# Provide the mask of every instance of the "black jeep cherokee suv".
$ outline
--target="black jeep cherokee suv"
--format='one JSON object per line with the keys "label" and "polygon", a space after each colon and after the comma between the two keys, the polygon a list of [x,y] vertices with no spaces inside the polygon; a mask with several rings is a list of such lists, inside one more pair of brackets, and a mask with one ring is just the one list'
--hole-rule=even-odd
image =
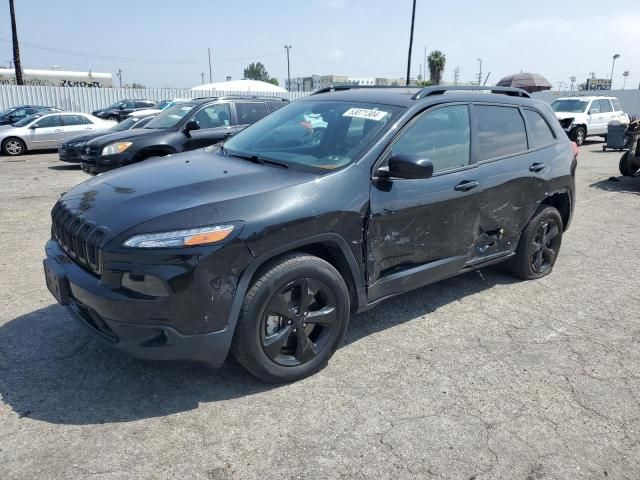
{"label": "black jeep cherokee suv", "polygon": [[158,157],[208,146],[218,143],[230,137],[288,102],[283,99],[248,97],[210,97],[177,104],[162,111],[142,129],[130,130],[101,137],[86,143],[80,155],[82,169],[89,173],[99,173],[141,161],[153,157]]}
{"label": "black jeep cherokee suv", "polygon": [[[574,208],[575,152],[548,105],[517,89],[489,87],[493,94],[446,87],[379,89],[333,87],[287,105],[243,131],[223,145],[146,162],[92,178],[63,195],[52,210],[52,237],[46,246],[45,272],[48,289],[95,337],[134,356],[150,359],[189,359],[215,366],[222,363],[230,350],[249,371],[268,382],[295,381],[324,367],[344,336],[350,314],[407,291],[470,270],[505,261],[521,279],[535,279],[551,273]],[[304,132],[310,128],[322,130],[321,138]]]}

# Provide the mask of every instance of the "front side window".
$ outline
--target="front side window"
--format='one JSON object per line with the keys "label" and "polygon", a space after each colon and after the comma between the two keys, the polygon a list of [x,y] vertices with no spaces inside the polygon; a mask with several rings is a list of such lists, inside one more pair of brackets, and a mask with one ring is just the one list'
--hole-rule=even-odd
{"label": "front side window", "polygon": [[601,99],[600,101],[599,99],[600,107],[600,112],[603,113],[607,113],[612,112],[612,108],[610,103],[608,99]]}
{"label": "front side window", "polygon": [[596,114],[600,113],[600,104],[598,100],[594,100],[591,104],[589,111],[590,114]]}
{"label": "front side window", "polygon": [[125,109],[130,109],[135,108],[135,103],[132,101],[128,101],[123,104]]}
{"label": "front side window", "polygon": [[224,146],[229,155],[253,155],[273,160],[320,173],[342,167],[356,160],[376,138],[391,125],[403,108],[392,106],[360,102],[315,100],[311,97],[307,100],[301,100],[288,104],[248,127],[226,142]]}
{"label": "front side window", "polygon": [[529,138],[534,148],[541,147],[553,143],[556,137],[546,121],[541,114],[535,111],[524,108],[523,112],[527,121]]}
{"label": "front side window", "polygon": [[237,124],[241,125],[252,124],[256,122],[267,115],[268,113],[265,103],[236,103]]}
{"label": "front side window", "polygon": [[86,117],[79,115],[65,115],[64,118],[64,124],[68,126],[81,125],[89,124],[91,123]]}
{"label": "front side window", "polygon": [[478,154],[478,161],[486,160],[527,151],[527,140],[524,121],[518,109],[514,107],[475,105],[474,110],[478,140],[477,150]]}
{"label": "front side window", "polygon": [[219,103],[204,107],[195,114],[192,119],[196,121],[201,129],[205,129],[222,127],[226,127],[230,125],[230,105],[227,103]]}
{"label": "front side window", "polygon": [[63,125],[62,115],[49,115],[41,118],[36,122],[39,128],[59,127]]}
{"label": "front side window", "polygon": [[462,167],[468,165],[470,160],[470,127],[468,107],[464,105],[454,105],[437,109],[424,114],[404,132],[392,147],[393,154],[411,154],[430,160],[433,164],[435,173]]}
{"label": "front side window", "polygon": [[10,115],[12,119],[19,120],[25,118],[28,114],[28,113],[26,108],[22,108],[14,111]]}

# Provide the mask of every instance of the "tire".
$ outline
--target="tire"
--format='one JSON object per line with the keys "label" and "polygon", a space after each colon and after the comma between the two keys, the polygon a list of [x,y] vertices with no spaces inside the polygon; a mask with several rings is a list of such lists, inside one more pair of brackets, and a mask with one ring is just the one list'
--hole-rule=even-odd
{"label": "tire", "polygon": [[555,207],[547,206],[537,213],[528,223],[522,234],[516,250],[516,255],[510,263],[511,270],[514,275],[524,280],[530,280],[543,277],[551,273],[559,252],[562,240],[563,228],[563,223],[560,213]]}
{"label": "tire", "polygon": [[262,269],[245,295],[232,344],[232,354],[248,371],[265,382],[282,383],[299,380],[315,373],[324,367],[343,339],[350,315],[350,301],[349,292],[342,276],[332,265],[317,257],[301,253],[295,253],[286,256]]}
{"label": "tire", "polygon": [[15,137],[9,137],[2,142],[2,151],[5,155],[12,156],[18,156],[26,152],[27,150],[25,142],[19,138]]}
{"label": "tire", "polygon": [[583,145],[584,142],[586,138],[586,129],[583,127],[576,127],[572,132],[572,140],[579,146]]}
{"label": "tire", "polygon": [[111,115],[106,117],[106,120],[109,120],[118,122],[120,121],[118,117],[114,115]]}
{"label": "tire", "polygon": [[620,173],[624,176],[632,176],[629,163],[627,160],[627,156],[628,152],[625,152],[621,157],[619,163],[619,169]]}

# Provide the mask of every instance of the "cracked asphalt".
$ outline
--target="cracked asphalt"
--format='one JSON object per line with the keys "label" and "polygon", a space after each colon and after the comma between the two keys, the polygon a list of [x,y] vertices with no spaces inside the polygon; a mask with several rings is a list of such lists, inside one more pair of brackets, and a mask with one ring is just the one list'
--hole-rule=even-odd
{"label": "cracked asphalt", "polygon": [[298,383],[275,387],[260,383],[231,360],[218,372],[187,364],[149,363],[128,358],[97,343],[58,306],[46,290],[41,265],[44,244],[49,235],[49,212],[59,193],[87,178],[80,170],[60,164],[55,153],[31,154],[19,159],[0,158],[0,479],[318,479],[323,478],[430,479],[640,479],[640,255],[640,179],[618,177],[618,153],[603,153],[597,141],[582,146],[577,174],[578,202],[572,227],[566,234],[554,273],[539,281],[519,282],[497,267],[474,272],[408,293],[352,318],[346,342],[321,373]]}

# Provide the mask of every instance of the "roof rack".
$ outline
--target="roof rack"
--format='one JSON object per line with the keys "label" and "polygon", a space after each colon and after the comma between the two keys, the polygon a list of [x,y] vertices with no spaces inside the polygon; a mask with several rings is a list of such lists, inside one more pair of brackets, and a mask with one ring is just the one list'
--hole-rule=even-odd
{"label": "roof rack", "polygon": [[494,86],[432,86],[428,87],[424,87],[411,98],[415,100],[429,96],[443,94],[448,91],[485,91],[497,94],[502,94],[510,96],[515,96],[527,98],[532,98],[527,91],[518,88]]}
{"label": "roof rack", "polygon": [[420,88],[415,86],[385,85],[368,85],[346,84],[336,84],[321,88],[313,92],[311,95],[326,93],[336,91],[341,91],[355,89],[392,89],[396,88],[400,89],[415,88]]}

